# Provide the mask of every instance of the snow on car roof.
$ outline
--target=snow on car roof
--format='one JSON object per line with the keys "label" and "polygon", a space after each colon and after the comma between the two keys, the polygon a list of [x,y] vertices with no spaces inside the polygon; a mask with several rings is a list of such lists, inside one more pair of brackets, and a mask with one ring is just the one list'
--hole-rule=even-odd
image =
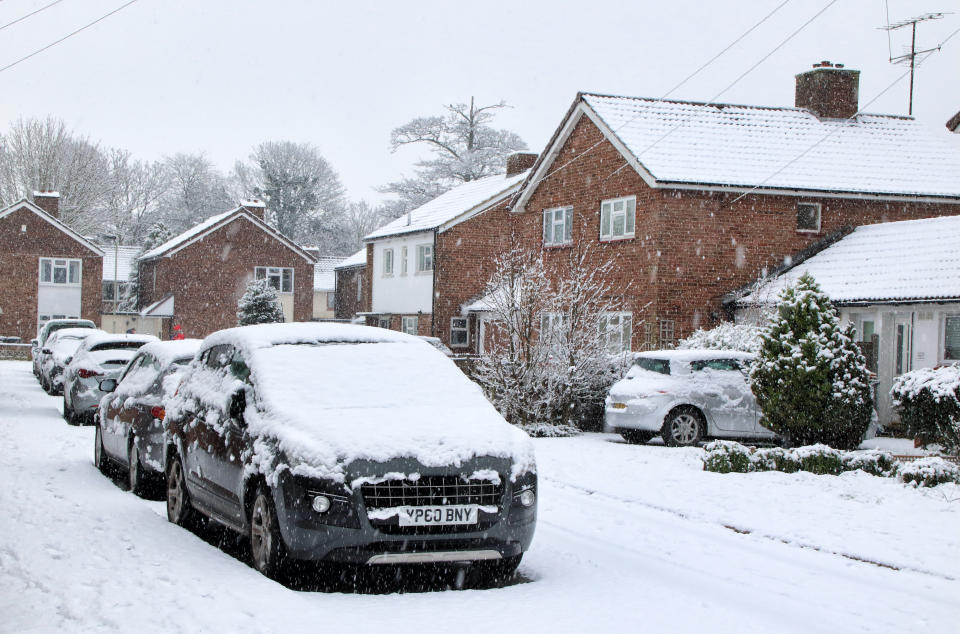
{"label": "snow on car roof", "polygon": [[642,358],[664,359],[674,361],[685,362],[710,359],[753,359],[757,355],[745,352],[728,350],[704,349],[672,349],[670,350],[646,351],[638,353],[634,356]]}
{"label": "snow on car roof", "polygon": [[148,353],[158,360],[162,366],[166,366],[179,359],[190,358],[194,356],[200,347],[202,340],[198,339],[182,339],[184,340],[164,341],[153,341],[146,344],[139,349],[140,352]]}
{"label": "snow on car roof", "polygon": [[139,334],[114,334],[103,332],[97,332],[84,339],[83,349],[87,350],[97,345],[104,343],[119,342],[117,343],[128,342],[140,342],[145,343],[159,341],[159,339],[153,335]]}
{"label": "snow on car roof", "polygon": [[320,323],[305,322],[297,323],[263,324],[231,328],[215,332],[202,341],[201,351],[216,345],[228,344],[251,353],[254,349],[286,344],[312,344],[336,342],[351,343],[366,343],[389,342],[408,343],[413,342],[423,344],[417,337],[382,328],[338,323]]}
{"label": "snow on car roof", "polygon": [[48,342],[54,340],[58,340],[66,338],[79,338],[84,339],[95,334],[105,333],[99,329],[83,328],[65,328],[53,332],[48,338]]}

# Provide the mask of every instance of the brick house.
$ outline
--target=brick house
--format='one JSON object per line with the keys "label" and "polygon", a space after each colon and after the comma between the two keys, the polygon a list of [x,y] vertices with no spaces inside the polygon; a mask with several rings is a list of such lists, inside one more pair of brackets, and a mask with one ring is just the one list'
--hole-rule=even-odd
{"label": "brick house", "polygon": [[252,279],[267,279],[278,290],[286,321],[311,321],[313,301],[314,258],[302,248],[263,221],[264,205],[258,201],[244,201],[239,207],[210,218],[144,254],[139,260],[139,300],[142,317],[164,319],[163,336],[169,336],[173,325],[180,325],[186,337],[203,337],[214,331],[236,325],[237,302]]}
{"label": "brick house", "polygon": [[621,311],[610,323],[631,323],[618,345],[626,350],[668,345],[697,328],[712,326],[729,315],[729,293],[783,267],[804,251],[817,248],[846,227],[960,213],[960,153],[947,134],[938,135],[910,117],[858,114],[859,72],[826,62],[796,76],[796,108],[723,105],[580,93],[576,98],[511,205],[521,243],[543,250],[547,266],[557,266],[574,247],[588,247],[596,262],[614,261],[617,273],[610,278]]}
{"label": "brick house", "polygon": [[334,267],[335,281],[335,318],[341,320],[352,320],[364,313],[369,312],[369,283],[365,282],[367,263],[367,249],[364,247],[341,261]]}
{"label": "brick house", "polygon": [[333,319],[335,315],[335,268],[343,258],[335,256],[321,256],[317,253],[314,267],[313,290],[313,302],[312,319],[317,320]]}
{"label": "brick house", "polygon": [[34,192],[34,202],[23,199],[0,211],[0,270],[3,274],[0,284],[0,335],[18,337],[25,342],[34,338],[41,324],[52,318],[84,318],[100,323],[102,267],[103,251],[92,242],[72,230],[59,220],[59,194],[52,192]]}
{"label": "brick house", "polygon": [[[486,223],[479,219],[494,209],[505,210],[511,196],[515,195],[536,155],[519,153],[509,156],[506,173],[464,183],[365,236],[367,255],[365,278],[370,296],[370,311],[365,315],[367,324],[424,336],[437,336],[454,351],[462,352],[470,349],[471,340],[468,320],[460,314],[459,304],[481,291],[489,278],[481,251],[488,242],[500,246],[505,233],[499,226],[489,233],[476,229],[462,229],[463,226],[481,227]],[[472,248],[467,249],[463,243],[463,236],[469,236]]]}

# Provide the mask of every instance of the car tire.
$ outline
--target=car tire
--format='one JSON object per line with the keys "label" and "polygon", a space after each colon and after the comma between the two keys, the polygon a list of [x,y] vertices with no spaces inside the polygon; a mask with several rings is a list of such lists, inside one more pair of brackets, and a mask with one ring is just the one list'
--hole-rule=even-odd
{"label": "car tire", "polygon": [[696,446],[703,438],[705,431],[705,424],[701,413],[696,408],[689,406],[674,408],[665,419],[661,433],[665,444],[669,446]]}
{"label": "car tire", "polygon": [[651,440],[655,434],[655,432],[636,430],[621,430],[619,433],[627,443],[634,444],[645,444]]}
{"label": "car tire", "polygon": [[127,478],[129,490],[139,497],[146,497],[150,488],[149,483],[141,462],[138,448],[135,439],[131,438],[128,444],[128,465]]}
{"label": "car tire", "polygon": [[167,472],[166,501],[168,521],[186,528],[192,528],[200,521],[197,512],[192,506],[186,487],[185,473],[179,456],[174,455],[169,462]]}
{"label": "car tire", "polygon": [[285,549],[279,527],[279,522],[269,490],[264,485],[257,490],[256,496],[251,507],[249,522],[250,530],[249,537],[253,567],[269,578],[275,579],[279,577],[285,558]]}
{"label": "car tire", "polygon": [[471,566],[469,583],[469,587],[488,587],[501,586],[512,579],[522,559],[522,554],[497,560],[476,562]]}
{"label": "car tire", "polygon": [[98,424],[95,429],[94,452],[94,464],[101,473],[109,477],[111,474],[109,459],[106,455],[104,450],[101,429]]}

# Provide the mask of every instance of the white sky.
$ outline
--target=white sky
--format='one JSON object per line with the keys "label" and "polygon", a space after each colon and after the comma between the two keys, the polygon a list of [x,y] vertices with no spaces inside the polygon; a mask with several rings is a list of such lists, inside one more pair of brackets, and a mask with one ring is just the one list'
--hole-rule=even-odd
{"label": "white sky", "polygon": [[[179,151],[202,151],[224,172],[264,139],[314,143],[339,173],[352,199],[380,200],[373,188],[403,175],[426,149],[407,148],[389,153],[389,131],[416,116],[441,113],[442,104],[477,98],[481,104],[505,100],[514,107],[499,114],[494,125],[514,130],[539,153],[579,90],[657,98],[779,5],[784,0],[529,1],[457,3],[448,2],[320,2],[285,0],[140,0],[129,8],[0,75],[0,130],[19,116],[56,115],[81,133],[149,160]],[[886,89],[906,68],[889,64],[884,0],[839,0],[793,39],[718,99],[728,103],[793,106],[794,75],[826,59],[861,70],[861,106]],[[778,13],[671,97],[707,101],[716,95],[827,4],[830,0],[791,0]],[[123,4],[123,0],[68,0],[0,32],[0,68]],[[960,33],[918,69],[914,116],[939,130],[960,107]],[[954,7],[950,0],[889,0],[890,21]],[[934,46],[960,27],[959,13],[919,25],[918,48]],[[908,77],[866,109],[871,112],[907,114]],[[0,0],[0,26],[44,5],[52,0]],[[894,33],[894,56],[910,44],[908,28]]]}

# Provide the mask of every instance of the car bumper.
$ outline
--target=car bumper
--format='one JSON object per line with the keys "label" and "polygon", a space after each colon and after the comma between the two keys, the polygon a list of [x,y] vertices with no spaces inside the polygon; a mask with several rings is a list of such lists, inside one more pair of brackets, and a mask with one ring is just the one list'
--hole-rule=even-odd
{"label": "car bumper", "polygon": [[493,522],[475,530],[444,531],[427,534],[397,534],[385,532],[369,521],[358,489],[348,503],[354,515],[340,522],[341,526],[322,523],[308,504],[298,503],[304,492],[291,482],[293,478],[281,477],[282,495],[274,495],[281,530],[289,555],[295,559],[373,565],[466,562],[506,558],[522,554],[531,544],[535,530],[537,506],[523,507],[516,503],[509,483],[505,488],[502,507]]}
{"label": "car bumper", "polygon": [[609,399],[606,401],[604,424],[605,431],[614,432],[621,429],[657,432],[661,430],[666,414],[670,410],[671,402],[665,399],[654,398],[638,399],[634,398],[628,401],[620,401],[626,404],[625,408],[612,406],[618,401]]}

